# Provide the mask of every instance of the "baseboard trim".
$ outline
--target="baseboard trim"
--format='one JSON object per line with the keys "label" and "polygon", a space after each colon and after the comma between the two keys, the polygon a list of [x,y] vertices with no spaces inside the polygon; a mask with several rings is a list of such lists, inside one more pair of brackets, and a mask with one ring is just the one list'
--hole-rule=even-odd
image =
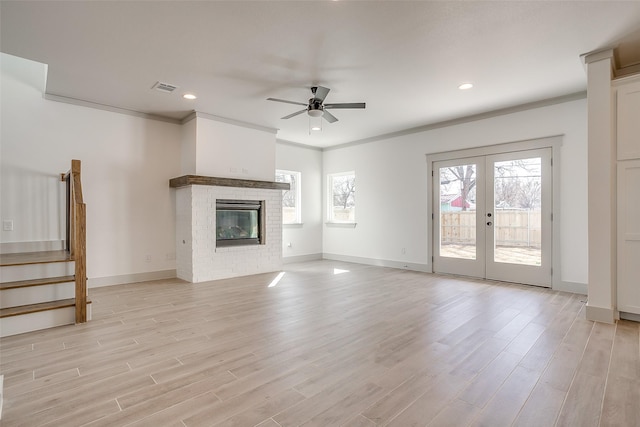
{"label": "baseboard trim", "polygon": [[586,319],[588,320],[611,324],[615,323],[616,318],[618,317],[616,311],[612,308],[599,307],[590,305],[587,302],[586,309]]}
{"label": "baseboard trim", "polygon": [[305,262],[321,260],[323,259],[323,257],[322,253],[318,253],[314,254],[300,255],[295,256],[283,257],[283,264],[288,264],[292,263]]}
{"label": "baseboard trim", "polygon": [[89,278],[87,282],[88,288],[93,288],[116,285],[131,283],[143,282],[156,280],[177,278],[177,274],[175,269],[166,270],[150,272],[129,274],[114,276],[95,278]]}
{"label": "baseboard trim", "polygon": [[[323,253],[321,258],[325,259],[369,265],[395,268],[428,273],[432,272],[430,264],[411,263],[398,261],[375,259],[328,253]],[[555,284],[552,289],[558,291],[567,292],[584,295],[587,295],[587,285],[580,283],[562,281],[562,282]],[[296,261],[288,261],[292,263]]]}
{"label": "baseboard trim", "polygon": [[619,315],[620,315],[620,319],[628,320],[638,322],[640,322],[640,314],[630,313],[624,312],[620,312]]}
{"label": "baseboard trim", "polygon": [[0,254],[34,252],[63,250],[65,250],[65,240],[51,240],[49,241],[35,241],[13,242],[4,242],[0,243]]}
{"label": "baseboard trim", "polygon": [[584,295],[588,295],[588,288],[587,284],[571,282],[562,281],[558,283],[553,285],[552,289],[558,291],[566,292]]}
{"label": "baseboard trim", "polygon": [[401,269],[429,273],[431,273],[431,269],[429,265],[425,264],[397,261],[359,257],[327,253],[323,253],[321,258],[325,259],[369,265]]}

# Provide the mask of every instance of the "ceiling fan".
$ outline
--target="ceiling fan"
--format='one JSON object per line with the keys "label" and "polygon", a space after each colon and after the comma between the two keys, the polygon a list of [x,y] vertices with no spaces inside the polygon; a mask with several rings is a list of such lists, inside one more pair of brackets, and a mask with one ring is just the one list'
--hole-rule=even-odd
{"label": "ceiling fan", "polygon": [[330,90],[329,88],[318,86],[312,86],[311,91],[313,96],[309,100],[307,104],[294,101],[285,100],[274,98],[267,98],[267,100],[305,106],[306,108],[283,117],[281,119],[287,119],[296,116],[305,112],[312,117],[319,117],[321,116],[326,120],[331,123],[338,121],[336,117],[327,110],[330,109],[365,109],[365,103],[341,103],[323,104],[326,97]]}

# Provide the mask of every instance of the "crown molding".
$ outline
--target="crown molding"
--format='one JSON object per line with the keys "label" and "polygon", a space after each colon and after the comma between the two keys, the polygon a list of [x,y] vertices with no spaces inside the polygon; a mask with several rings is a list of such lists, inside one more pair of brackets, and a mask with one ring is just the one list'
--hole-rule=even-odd
{"label": "crown molding", "polygon": [[614,48],[606,48],[604,49],[598,50],[590,52],[580,55],[582,59],[584,64],[588,64],[599,61],[608,59],[614,62]]}
{"label": "crown molding", "polygon": [[400,131],[394,132],[359,140],[324,148],[323,151],[327,151],[389,139],[432,130],[442,128],[488,119],[524,111],[573,101],[582,99],[586,99],[587,95],[586,91],[583,91],[558,97],[537,101],[478,114],[421,126]]}
{"label": "crown molding", "polygon": [[298,148],[301,148],[313,150],[322,152],[324,148],[315,146],[300,143],[292,141],[280,139],[276,139],[276,143],[283,145],[286,145]]}
{"label": "crown molding", "polygon": [[232,119],[227,118],[206,113],[197,111],[194,111],[188,115],[180,121],[180,124],[184,124],[196,118],[202,118],[214,121],[230,124],[241,127],[258,130],[274,134],[277,134],[278,130],[277,128],[272,128],[238,120]]}
{"label": "crown molding", "polygon": [[175,124],[182,125],[192,120],[197,117],[235,125],[241,127],[253,129],[275,134],[277,134],[278,129],[258,125],[250,123],[218,116],[201,112],[193,111],[185,117],[181,119],[177,119],[159,115],[141,112],[137,111],[113,106],[55,94],[46,93],[42,96],[47,100],[96,109],[152,120],[160,121]]}
{"label": "crown molding", "polygon": [[181,120],[158,115],[146,113],[99,103],[49,93],[44,93],[43,97],[47,100],[85,107],[127,115],[152,120],[160,121],[175,124],[181,124]]}

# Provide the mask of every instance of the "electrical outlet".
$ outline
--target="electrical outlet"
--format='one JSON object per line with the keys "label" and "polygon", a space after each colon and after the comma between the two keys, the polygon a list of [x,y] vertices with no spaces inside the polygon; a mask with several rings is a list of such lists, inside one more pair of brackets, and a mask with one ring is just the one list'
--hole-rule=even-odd
{"label": "electrical outlet", "polygon": [[3,220],[3,231],[13,231],[14,229],[14,224],[13,220]]}
{"label": "electrical outlet", "polygon": [[148,253],[145,257],[145,262],[151,262],[151,255],[149,254]]}
{"label": "electrical outlet", "polygon": [[406,254],[406,248],[401,248],[401,254],[404,254],[402,255]]}

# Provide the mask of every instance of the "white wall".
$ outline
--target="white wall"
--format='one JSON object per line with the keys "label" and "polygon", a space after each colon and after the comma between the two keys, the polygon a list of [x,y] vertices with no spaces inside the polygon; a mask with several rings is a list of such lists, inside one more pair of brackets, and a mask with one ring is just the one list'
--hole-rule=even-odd
{"label": "white wall", "polygon": [[63,186],[59,181],[59,173],[69,170],[71,159],[81,159],[84,200],[87,205],[87,256],[89,285],[129,281],[146,272],[161,272],[175,270],[175,196],[168,184],[169,179],[180,175],[180,126],[106,111],[44,100],[40,88],[35,87],[19,72],[21,68],[32,69],[33,62],[3,55],[1,106],[1,177],[1,217],[15,220],[15,231],[2,233],[2,243],[64,239],[60,216]]}
{"label": "white wall", "polygon": [[206,176],[271,181],[275,180],[275,145],[276,137],[275,132],[249,128],[214,120],[198,116],[196,120],[196,174]]}
{"label": "white wall", "polygon": [[302,225],[283,225],[283,257],[292,260],[304,259],[304,257],[321,257],[322,251],[322,151],[315,149],[296,145],[284,142],[276,142],[276,169],[295,171],[301,172],[302,192]]}
{"label": "white wall", "polygon": [[196,160],[197,156],[196,145],[196,130],[197,120],[190,120],[182,125],[181,130],[181,175],[196,174]]}
{"label": "white wall", "polygon": [[329,257],[360,259],[370,262],[383,261],[388,264],[412,264],[416,268],[430,269],[427,247],[428,219],[426,154],[531,139],[560,134],[564,134],[561,152],[561,168],[562,228],[560,253],[553,256],[561,256],[561,281],[582,284],[587,284],[587,132],[586,99],[582,99],[563,103],[372,142],[330,149],[323,152],[323,176],[332,173],[354,170],[356,174],[356,228],[324,226],[324,253]]}

